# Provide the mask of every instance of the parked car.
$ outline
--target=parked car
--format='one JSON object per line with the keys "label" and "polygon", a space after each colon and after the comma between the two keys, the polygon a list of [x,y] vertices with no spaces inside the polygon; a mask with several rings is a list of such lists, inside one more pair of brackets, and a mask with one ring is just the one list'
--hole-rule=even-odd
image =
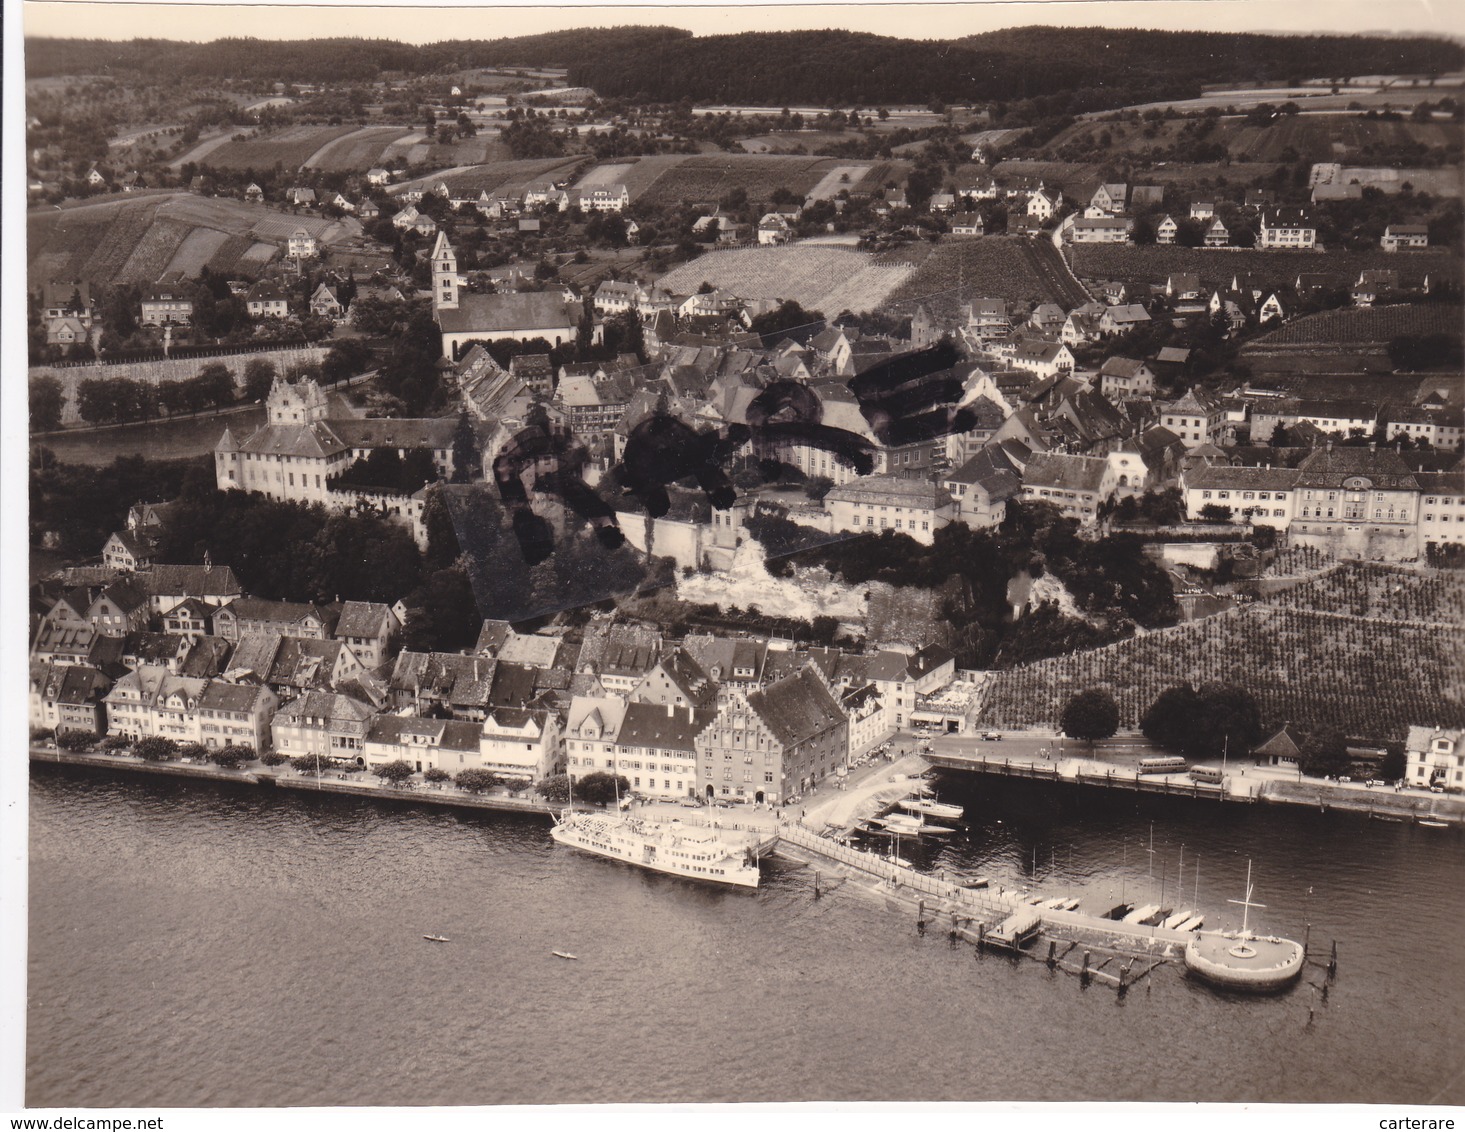
{"label": "parked car", "polygon": [[1000,732],[992,731],[986,731],[982,733],[981,739],[989,741],[1000,741],[1003,737]]}

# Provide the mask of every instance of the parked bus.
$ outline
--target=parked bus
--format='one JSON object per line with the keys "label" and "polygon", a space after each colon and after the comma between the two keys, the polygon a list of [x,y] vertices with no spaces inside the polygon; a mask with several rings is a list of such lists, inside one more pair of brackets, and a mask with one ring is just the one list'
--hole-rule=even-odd
{"label": "parked bus", "polygon": [[1170,757],[1155,757],[1141,759],[1139,763],[1139,774],[1163,774],[1182,773],[1187,770],[1187,764],[1184,758],[1176,756]]}
{"label": "parked bus", "polygon": [[1222,771],[1216,767],[1196,765],[1189,768],[1189,774],[1193,781],[1200,783],[1222,784],[1223,779]]}

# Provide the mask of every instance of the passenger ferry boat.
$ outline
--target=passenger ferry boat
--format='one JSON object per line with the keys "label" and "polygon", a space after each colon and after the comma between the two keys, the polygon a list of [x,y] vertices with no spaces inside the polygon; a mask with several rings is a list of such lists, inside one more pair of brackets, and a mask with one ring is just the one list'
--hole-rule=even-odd
{"label": "passenger ferry boat", "polygon": [[761,876],[748,844],[728,841],[719,830],[684,825],[678,820],[663,824],[619,813],[576,813],[568,810],[556,817],[551,836],[556,842],[593,854],[625,862],[645,869],[712,883],[757,888]]}

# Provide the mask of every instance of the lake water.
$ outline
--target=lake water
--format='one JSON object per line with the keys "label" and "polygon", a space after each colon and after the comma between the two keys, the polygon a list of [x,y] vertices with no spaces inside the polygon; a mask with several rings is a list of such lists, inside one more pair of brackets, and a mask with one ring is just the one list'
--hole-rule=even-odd
{"label": "lake water", "polygon": [[[1458,1053],[1465,1045],[1462,1012],[1465,838],[1457,832],[1288,808],[1200,803],[968,777],[941,792],[968,805],[969,830],[945,847],[901,845],[921,865],[1077,897],[1093,910],[1166,887],[1166,905],[1201,907],[1211,926],[1237,923],[1248,858],[1253,861],[1259,927],[1300,939],[1309,920],[1315,955],[1339,940],[1340,975],[1324,1001],[1316,966],[1288,994],[1256,1000],[1215,993],[1166,966],[1124,998],[1032,962],[974,954],[846,884],[814,900],[812,871],[784,860],[767,861],[760,891],[724,893],[556,847],[542,819],[42,765],[32,766],[27,1104],[34,1106],[277,1106],[797,1100],[1154,1100],[1462,1103]],[[1184,843],[1184,897],[1173,895]]]}

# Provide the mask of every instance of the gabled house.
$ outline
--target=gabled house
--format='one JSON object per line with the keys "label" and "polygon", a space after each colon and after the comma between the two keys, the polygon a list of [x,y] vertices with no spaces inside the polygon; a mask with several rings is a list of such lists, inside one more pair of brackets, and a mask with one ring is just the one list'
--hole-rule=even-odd
{"label": "gabled house", "polygon": [[1099,372],[1100,390],[1103,396],[1113,401],[1137,398],[1147,398],[1153,395],[1155,387],[1155,373],[1144,360],[1114,356],[1105,360]]}
{"label": "gabled house", "polygon": [[1204,237],[1204,246],[1214,248],[1225,247],[1229,245],[1230,233],[1220,218],[1216,216],[1207,228]]}
{"label": "gabled house", "polygon": [[311,297],[309,304],[310,311],[314,316],[340,320],[344,312],[341,304],[335,293],[323,280],[317,287]]}
{"label": "gabled house", "polygon": [[1150,316],[1143,306],[1136,304],[1121,304],[1107,307],[1102,314],[1099,321],[1099,331],[1106,336],[1116,335],[1149,324]]}
{"label": "gabled house", "polygon": [[264,200],[264,194],[263,189],[256,183],[252,182],[244,189],[244,201],[258,204]]}
{"label": "gabled house", "polygon": [[1222,403],[1200,386],[1194,386],[1177,400],[1157,405],[1159,423],[1176,434],[1188,449],[1205,444],[1218,442],[1225,413]]}
{"label": "gabled house", "polygon": [[1168,213],[1155,228],[1156,243],[1162,245],[1171,245],[1175,244],[1178,232],[1178,224]]}
{"label": "gabled house", "polygon": [[1390,252],[1408,249],[1426,248],[1429,242],[1428,225],[1389,224],[1379,242],[1382,249]]}
{"label": "gabled house", "polygon": [[317,241],[304,226],[294,230],[288,238],[287,253],[290,258],[301,259],[314,257],[317,253]]}
{"label": "gabled house", "polygon": [[348,600],[343,604],[334,628],[334,638],[345,642],[368,670],[376,670],[390,658],[402,626],[392,608],[383,603]]}
{"label": "gabled house", "polygon": [[1120,183],[1106,183],[1099,186],[1091,197],[1090,207],[1110,215],[1114,215],[1125,211],[1128,193],[1127,185]]}
{"label": "gabled house", "polygon": [[288,305],[289,297],[287,292],[276,284],[263,280],[253,284],[246,297],[246,307],[250,315],[257,318],[285,318],[289,315]]}
{"label": "gabled house", "polygon": [[1200,277],[1197,273],[1173,273],[1166,278],[1165,293],[1167,297],[1177,302],[1191,302],[1201,300],[1202,292]]}
{"label": "gabled house", "polygon": [[1406,766],[1405,781],[1412,786],[1437,786],[1454,793],[1465,791],[1465,731],[1438,727],[1410,726],[1405,743]]}
{"label": "gabled house", "polygon": [[1020,497],[1022,490],[1021,467],[1015,463],[1004,446],[999,443],[988,443],[957,469],[944,475],[941,483],[953,502],[953,521],[963,523],[976,530],[993,527],[1004,521],[1008,501]]}
{"label": "gabled house", "polygon": [[140,302],[140,324],[153,326],[174,325],[188,325],[191,321],[194,304],[190,288],[180,282],[161,281],[145,289]]}
{"label": "gabled house", "polygon": [[103,564],[113,569],[129,572],[147,568],[152,565],[155,552],[153,540],[133,530],[114,531],[103,546],[102,553]]}
{"label": "gabled house", "polygon": [[1303,208],[1287,207],[1263,210],[1261,217],[1258,246],[1265,249],[1276,248],[1310,248],[1316,245],[1316,227]]}
{"label": "gabled house", "polygon": [[[281,706],[275,714],[271,724],[273,747],[278,752],[291,758],[303,755],[337,758],[364,765],[364,749],[368,731],[378,712],[370,704],[348,695],[326,691],[307,691]],[[472,745],[476,748],[476,731]]]}
{"label": "gabled house", "polygon": [[1099,506],[1113,495],[1117,480],[1108,460],[1102,457],[1081,456],[1050,452],[1034,454],[1025,467],[1023,474],[1023,500],[1030,502],[1045,502],[1055,505],[1065,517],[1076,518],[1083,526],[1092,526],[1097,522]]}

